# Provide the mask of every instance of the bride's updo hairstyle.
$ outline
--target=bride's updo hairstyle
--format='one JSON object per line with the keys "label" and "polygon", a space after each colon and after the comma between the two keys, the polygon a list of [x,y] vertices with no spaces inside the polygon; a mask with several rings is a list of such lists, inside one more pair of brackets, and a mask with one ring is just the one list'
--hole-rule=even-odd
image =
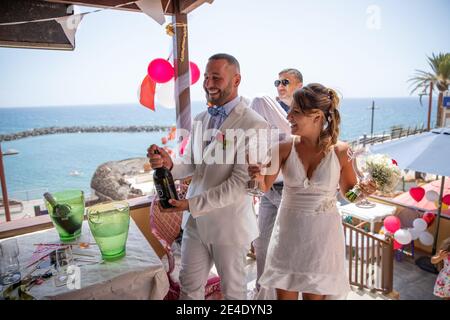
{"label": "bride's updo hairstyle", "polygon": [[340,116],[338,109],[340,99],[334,90],[317,83],[312,83],[294,92],[292,108],[298,108],[302,113],[307,115],[319,112],[322,114],[322,129],[319,136],[319,145],[323,152],[328,152],[331,147],[336,144],[339,136]]}

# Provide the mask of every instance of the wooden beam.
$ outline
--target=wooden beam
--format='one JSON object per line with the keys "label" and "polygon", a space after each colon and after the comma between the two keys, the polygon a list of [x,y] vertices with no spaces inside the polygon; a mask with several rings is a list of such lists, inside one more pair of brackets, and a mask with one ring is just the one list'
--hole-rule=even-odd
{"label": "wooden beam", "polygon": [[[14,25],[8,25],[0,26],[0,46],[24,48],[47,49],[52,49],[73,50],[74,46],[70,42],[60,24],[53,20],[51,21],[43,21],[39,22]],[[43,1],[29,0],[2,0],[0,3],[0,23],[6,23],[54,18],[73,14],[72,8],[66,4],[51,3]]]}
{"label": "wooden beam", "polygon": [[[72,5],[88,6],[92,7],[107,8],[113,7],[120,4],[127,3],[127,1],[121,0],[73,0],[75,1],[69,0],[44,0],[48,2],[61,3]],[[134,4],[118,8],[117,9],[119,10],[138,11],[139,13],[140,9]]]}
{"label": "wooden beam", "polygon": [[[112,7],[132,1],[130,0],[46,0],[44,1],[51,2],[69,4],[104,8],[108,8]],[[206,3],[212,4],[214,0],[180,0],[180,8],[179,12],[183,14],[187,14],[191,12],[203,4]],[[165,13],[167,15],[175,15],[175,8],[174,3],[178,0],[161,0],[162,8],[166,10]],[[126,10],[131,11],[140,12],[140,9],[135,4],[132,4],[122,7],[116,9],[120,10]]]}
{"label": "wooden beam", "polygon": [[194,10],[203,4],[207,2],[207,3],[212,4],[212,2],[215,0],[183,0],[181,1],[180,2],[180,13],[187,14]]}
{"label": "wooden beam", "polygon": [[[131,0],[44,0],[50,2],[70,4],[85,6],[105,8],[111,8],[124,3],[131,2]],[[164,14],[171,15],[174,13],[174,6],[172,0],[161,0],[163,10],[167,7],[167,12]],[[141,12],[141,11],[136,4],[132,4],[122,7],[116,9],[118,10],[124,10],[137,12]]]}
{"label": "wooden beam", "polygon": [[53,228],[54,226],[48,214],[42,216],[32,217],[24,219],[15,220],[5,223],[0,223],[0,239],[2,239],[33,232]]}
{"label": "wooden beam", "polygon": [[7,188],[3,163],[3,153],[1,147],[1,143],[0,145],[0,179],[1,183],[2,195],[3,202],[5,213],[5,217],[7,222],[11,220],[11,218],[9,206],[9,201],[7,193]]}
{"label": "wooden beam", "polygon": [[174,26],[175,32],[173,39],[173,53],[175,73],[175,97],[176,107],[177,129],[183,129],[189,131],[191,130],[191,118],[190,95],[190,79],[189,62],[188,39],[188,26],[187,15],[180,13],[179,9],[182,2],[181,0],[172,0],[175,1],[176,14],[173,15],[172,22]]}

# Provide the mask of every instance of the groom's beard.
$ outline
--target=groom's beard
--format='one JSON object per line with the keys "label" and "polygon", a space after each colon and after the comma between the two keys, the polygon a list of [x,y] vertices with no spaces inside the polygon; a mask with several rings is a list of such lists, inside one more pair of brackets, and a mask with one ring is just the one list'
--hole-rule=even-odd
{"label": "groom's beard", "polygon": [[222,106],[226,103],[229,96],[231,95],[232,91],[232,83],[230,82],[226,88],[222,90],[219,90],[219,96],[216,98],[211,98],[208,92],[208,89],[205,88],[206,96],[207,101],[213,105],[218,106]]}

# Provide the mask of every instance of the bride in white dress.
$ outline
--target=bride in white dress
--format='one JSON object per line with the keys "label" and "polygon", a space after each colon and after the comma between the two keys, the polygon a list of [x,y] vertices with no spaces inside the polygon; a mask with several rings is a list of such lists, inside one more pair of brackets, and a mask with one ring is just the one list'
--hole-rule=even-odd
{"label": "bride in white dress", "polygon": [[[275,166],[275,175],[263,175],[264,169],[257,165],[250,165],[248,170],[250,177],[260,182],[262,191],[268,191],[281,168],[284,178],[284,187],[281,203],[269,245],[264,272],[259,281],[263,291],[275,287],[278,299],[297,299],[300,291],[304,300],[313,299],[317,300],[346,295],[350,288],[345,265],[345,245],[341,219],[336,206],[337,186],[344,195],[358,182],[348,156],[349,146],[338,140],[340,119],[338,108],[339,99],[335,91],[318,84],[310,84],[295,92],[292,105],[287,117],[291,125],[292,141],[279,145],[279,161],[272,160],[271,165]],[[375,189],[373,181],[361,185],[365,194],[373,193]]]}

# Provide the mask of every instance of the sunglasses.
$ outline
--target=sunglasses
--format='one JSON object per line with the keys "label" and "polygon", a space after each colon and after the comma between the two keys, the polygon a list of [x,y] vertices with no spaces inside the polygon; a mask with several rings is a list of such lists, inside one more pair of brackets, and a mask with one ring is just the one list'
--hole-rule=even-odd
{"label": "sunglasses", "polygon": [[286,86],[291,82],[287,79],[281,79],[283,80],[278,80],[274,81],[274,82],[275,87],[278,87],[281,83],[284,86]]}

